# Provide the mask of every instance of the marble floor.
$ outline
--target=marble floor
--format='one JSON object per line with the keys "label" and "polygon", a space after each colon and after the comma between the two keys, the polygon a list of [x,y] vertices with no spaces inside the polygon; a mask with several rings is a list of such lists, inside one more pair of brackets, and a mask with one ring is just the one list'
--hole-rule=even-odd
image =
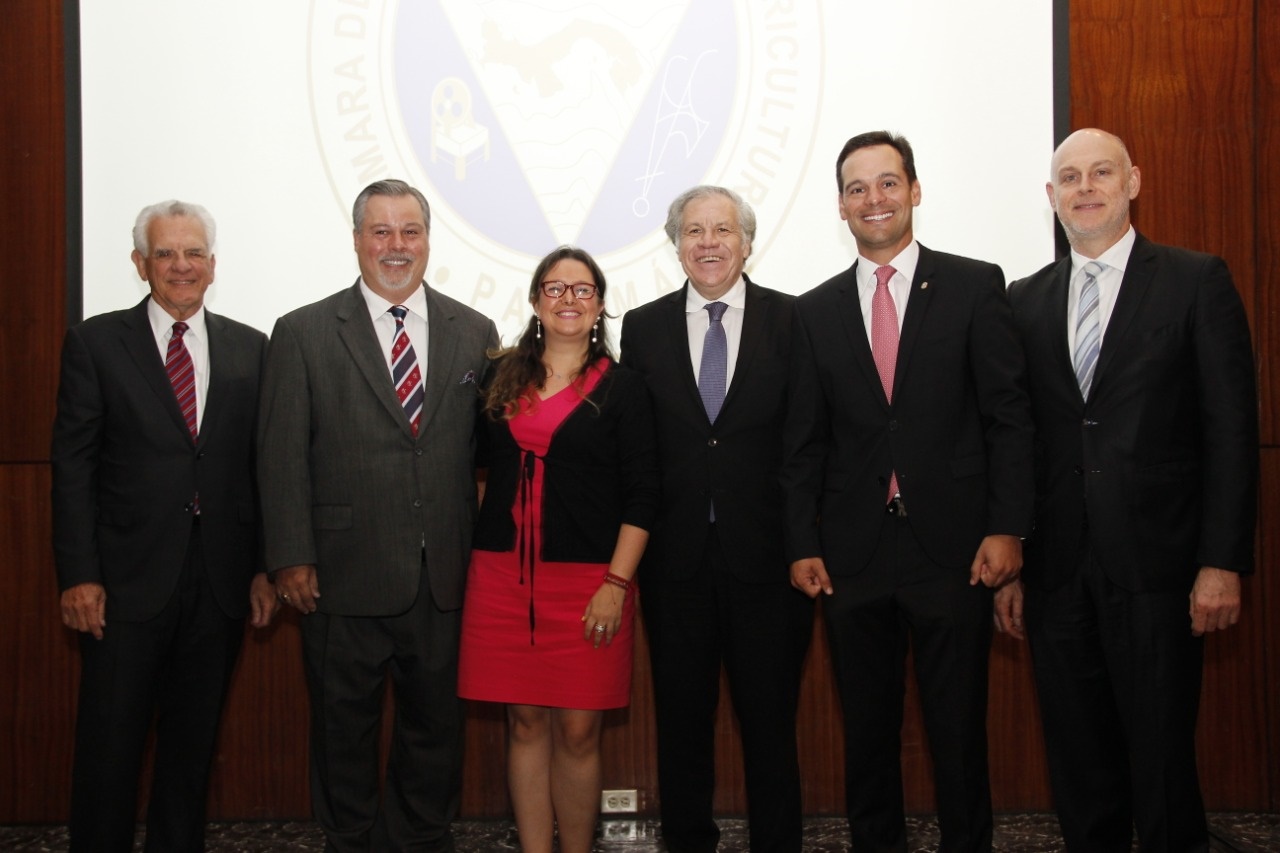
{"label": "marble floor", "polygon": [[[282,853],[286,851],[323,851],[322,832],[311,822],[244,822],[210,824],[207,839],[207,853]],[[1280,813],[1219,813],[1210,815],[1211,850],[1244,853],[1280,850]],[[1000,853],[1048,853],[1063,849],[1054,817],[1046,814],[1004,814],[995,816],[994,849]],[[595,853],[658,853],[665,850],[653,820],[603,820]],[[463,821],[455,825],[458,853],[482,853],[519,850],[513,825],[508,821]],[[0,851],[66,851],[67,842],[64,826],[0,826]],[[847,850],[845,824],[841,818],[811,818],[806,820],[804,850],[819,853]],[[936,851],[938,842],[935,821],[928,815],[908,818],[911,851]],[[744,853],[748,851],[745,820],[726,819],[722,821],[721,853]],[[141,835],[135,850],[141,850]]]}

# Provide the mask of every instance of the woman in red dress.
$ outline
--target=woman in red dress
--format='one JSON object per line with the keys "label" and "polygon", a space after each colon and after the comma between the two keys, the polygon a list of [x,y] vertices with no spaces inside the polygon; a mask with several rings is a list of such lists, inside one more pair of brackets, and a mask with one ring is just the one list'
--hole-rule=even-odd
{"label": "woman in red dress", "polygon": [[632,661],[634,593],[631,583],[656,513],[659,489],[651,408],[643,377],[617,365],[607,346],[604,276],[591,256],[580,249],[562,246],[543,259],[534,274],[528,296],[535,312],[515,346],[497,355],[486,383],[480,447],[490,470],[475,534],[462,622],[458,693],[464,698],[506,703],[508,711],[508,782],[522,850],[551,852],[557,829],[562,853],[588,853],[593,843],[601,788],[600,739],[603,710],[629,704]]}

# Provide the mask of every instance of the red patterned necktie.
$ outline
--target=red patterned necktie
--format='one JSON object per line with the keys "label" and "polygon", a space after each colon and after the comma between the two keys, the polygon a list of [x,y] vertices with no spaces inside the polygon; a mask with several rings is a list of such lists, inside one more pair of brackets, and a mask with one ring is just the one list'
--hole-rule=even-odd
{"label": "red patterned necktie", "polygon": [[403,305],[396,305],[389,310],[394,317],[396,325],[391,352],[391,364],[392,376],[398,398],[411,425],[412,434],[416,437],[418,433],[425,395],[420,366],[417,360],[415,351],[405,329],[404,320],[408,311]]}
{"label": "red patterned necktie", "polygon": [[173,324],[171,337],[168,343],[165,368],[193,442],[198,437],[197,414],[197,404],[194,366],[190,353],[184,344],[183,337],[189,326],[185,323],[180,321]]}
{"label": "red patterned necktie", "polygon": [[[892,403],[895,372],[899,340],[899,330],[896,306],[887,285],[897,271],[892,266],[884,265],[875,270],[876,286],[872,301],[871,341],[873,356],[887,400]],[[892,500],[899,493],[896,472],[891,474],[888,499]]]}

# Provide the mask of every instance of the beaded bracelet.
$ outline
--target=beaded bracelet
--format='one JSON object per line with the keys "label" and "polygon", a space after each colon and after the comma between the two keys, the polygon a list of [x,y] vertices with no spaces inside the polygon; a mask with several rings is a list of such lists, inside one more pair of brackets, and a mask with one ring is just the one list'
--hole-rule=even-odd
{"label": "beaded bracelet", "polygon": [[604,581],[626,591],[630,589],[631,585],[631,581],[611,572],[607,571],[604,576]]}

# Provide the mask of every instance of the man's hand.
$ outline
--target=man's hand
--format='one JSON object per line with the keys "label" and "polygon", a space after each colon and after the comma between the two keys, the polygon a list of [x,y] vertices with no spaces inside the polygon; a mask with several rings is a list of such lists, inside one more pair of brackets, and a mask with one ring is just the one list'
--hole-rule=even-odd
{"label": "man's hand", "polygon": [[91,632],[97,641],[102,639],[105,625],[105,612],[106,594],[103,585],[91,581],[70,587],[61,594],[60,602],[61,616],[64,625],[79,632]]}
{"label": "man's hand", "polygon": [[1211,567],[1202,567],[1198,573],[1190,595],[1190,611],[1192,634],[1197,637],[1209,632],[1224,630],[1238,622],[1241,608],[1241,585],[1238,573]]}
{"label": "man's hand", "polygon": [[1020,538],[1010,535],[994,534],[986,536],[982,541],[971,566],[970,585],[976,585],[980,582],[991,588],[997,588],[1016,578],[1022,566],[1022,544]]}
{"label": "man's hand", "polygon": [[314,612],[317,608],[316,601],[320,596],[315,565],[299,565],[280,569],[275,576],[275,591],[281,601],[285,604],[293,607],[304,615]]}
{"label": "man's hand", "polygon": [[256,628],[267,627],[280,607],[280,603],[275,589],[268,579],[267,574],[259,572],[253,577],[250,590],[251,620],[252,626]]}
{"label": "man's hand", "polygon": [[1025,631],[1023,625],[1023,613],[1024,591],[1022,582],[1016,579],[1001,587],[995,592],[993,614],[996,630],[1019,640],[1025,639]]}
{"label": "man's hand", "polygon": [[790,567],[791,583],[793,587],[802,592],[811,598],[816,598],[820,591],[830,596],[833,592],[831,581],[825,569],[823,558],[805,558],[793,562]]}

